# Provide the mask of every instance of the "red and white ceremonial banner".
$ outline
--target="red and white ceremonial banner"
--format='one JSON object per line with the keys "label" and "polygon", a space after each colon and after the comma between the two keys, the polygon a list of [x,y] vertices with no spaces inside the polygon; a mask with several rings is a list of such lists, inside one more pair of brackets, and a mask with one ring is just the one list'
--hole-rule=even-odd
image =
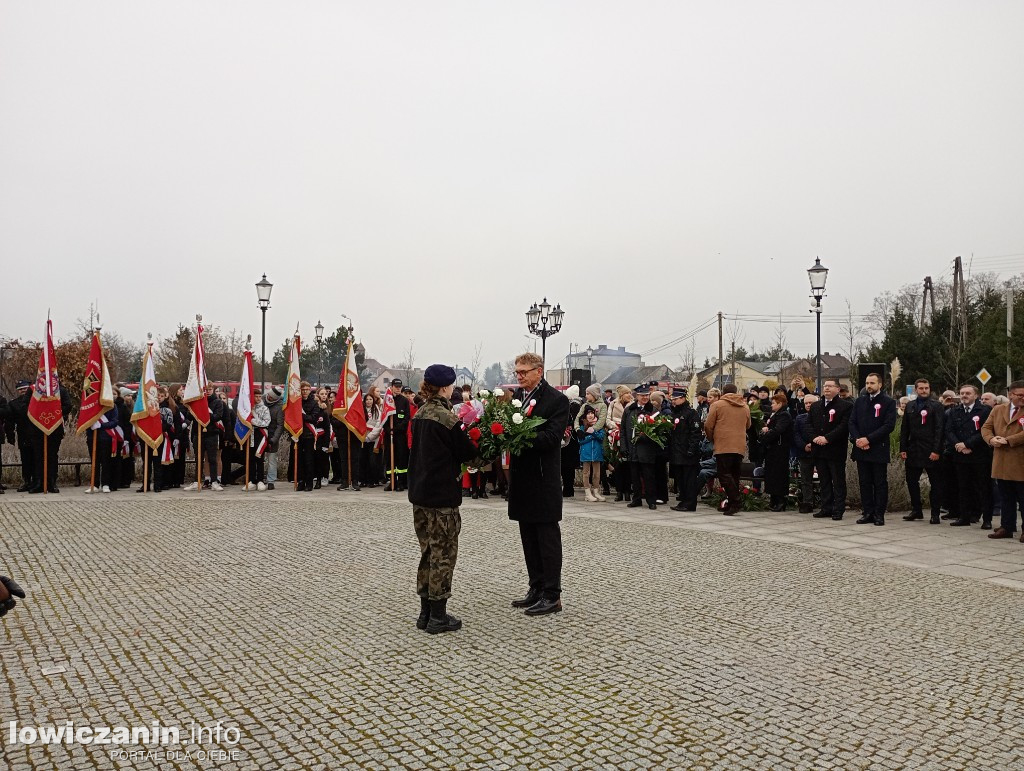
{"label": "red and white ceremonial banner", "polygon": [[368,429],[362,392],[355,359],[353,343],[350,339],[344,366],[339,379],[339,383],[332,411],[333,415],[341,420],[352,433],[359,438],[360,442],[365,441]]}
{"label": "red and white ceremonial banner", "polygon": [[204,428],[208,426],[210,421],[210,414],[208,401],[206,393],[207,378],[205,370],[205,354],[202,336],[203,329],[201,323],[197,323],[196,339],[190,363],[188,379],[183,393],[182,400],[194,417]]}
{"label": "red and white ceremonial banner", "polygon": [[253,385],[253,369],[252,354],[250,350],[246,350],[243,355],[243,364],[236,405],[236,420],[234,432],[236,439],[241,446],[249,441],[252,429]]}
{"label": "red and white ceremonial banner", "polygon": [[299,366],[300,350],[300,339],[298,333],[294,336],[289,358],[289,365],[287,383],[287,400],[284,410],[284,428],[294,437],[299,437],[303,431],[301,385],[301,378]]}
{"label": "red and white ceremonial banner", "polygon": [[396,406],[392,389],[389,385],[383,398],[384,405],[382,410],[381,419],[382,429],[375,444],[375,449],[380,448],[383,443],[385,433],[388,429],[387,420],[396,413]]}
{"label": "red and white ceremonial banner", "polygon": [[134,425],[136,434],[151,448],[156,450],[164,440],[158,393],[158,384],[156,380],[152,354],[152,341],[146,345],[142,366],[142,376],[133,411],[131,421]]}
{"label": "red and white ceremonial banner", "polygon": [[80,408],[76,433],[81,434],[93,425],[114,403],[113,391],[108,369],[103,352],[99,331],[94,333],[83,382]]}
{"label": "red and white ceremonial banner", "polygon": [[30,421],[45,434],[50,436],[62,423],[63,417],[60,400],[60,387],[52,333],[52,322],[48,319],[46,325],[46,338],[40,356],[36,379],[27,410]]}

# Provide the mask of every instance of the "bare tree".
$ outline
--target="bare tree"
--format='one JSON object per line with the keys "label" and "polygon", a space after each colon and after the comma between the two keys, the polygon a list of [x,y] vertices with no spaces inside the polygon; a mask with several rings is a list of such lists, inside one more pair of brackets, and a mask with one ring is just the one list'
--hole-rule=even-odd
{"label": "bare tree", "polygon": [[852,363],[856,363],[859,359],[864,337],[868,330],[866,326],[858,322],[852,312],[851,302],[846,298],[846,314],[840,326],[843,342],[843,355]]}
{"label": "bare tree", "polygon": [[408,345],[403,353],[403,360],[395,367],[399,370],[403,372],[405,384],[409,384],[411,382],[415,364],[414,339],[409,339]]}
{"label": "bare tree", "polygon": [[469,368],[472,374],[472,380],[474,384],[480,373],[480,369],[482,361],[482,341],[477,343],[474,347],[470,362]]}
{"label": "bare tree", "polygon": [[682,365],[682,369],[687,377],[691,377],[696,371],[696,339],[692,337],[682,352],[679,355]]}

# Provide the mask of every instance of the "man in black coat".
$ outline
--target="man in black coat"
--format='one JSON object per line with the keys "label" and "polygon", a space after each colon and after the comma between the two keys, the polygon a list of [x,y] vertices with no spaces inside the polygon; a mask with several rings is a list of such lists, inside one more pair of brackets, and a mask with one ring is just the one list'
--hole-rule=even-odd
{"label": "man in black coat", "polygon": [[895,427],[897,416],[896,401],[882,391],[882,377],[876,373],[870,373],[865,380],[865,394],[858,397],[854,404],[849,423],[849,438],[853,446],[852,457],[857,463],[863,514],[856,524],[871,524],[883,526],[888,500],[888,485],[887,474],[890,457],[890,436]]}
{"label": "man in black coat", "polygon": [[[31,426],[33,461],[36,477],[35,481],[28,493],[43,493],[44,489],[50,493],[60,493],[57,484],[58,460],[59,447],[65,435],[64,422],[70,415],[72,408],[72,403],[70,395],[63,385],[59,385],[59,399],[62,415],[62,420],[50,434],[44,436],[44,432],[32,422]],[[44,468],[46,472],[45,488],[42,477]]]}
{"label": "man in black coat", "polygon": [[632,500],[626,507],[639,507],[643,505],[642,496],[651,510],[657,509],[657,491],[655,467],[657,460],[658,447],[656,443],[644,436],[636,436],[636,425],[641,415],[652,416],[656,413],[650,401],[650,386],[642,385],[635,389],[636,400],[625,409],[620,426],[621,445],[623,454],[628,456],[629,466],[631,473]]}
{"label": "man in black coat", "polygon": [[8,439],[13,444],[15,440],[15,432],[21,461],[22,479],[22,485],[18,488],[17,492],[26,492],[34,487],[37,481],[36,477],[32,439],[34,432],[34,427],[28,417],[28,406],[31,396],[31,390],[32,384],[26,380],[19,380],[16,386],[17,396],[8,402],[6,409]]}
{"label": "man in black coat", "polygon": [[905,462],[906,483],[911,502],[911,512],[902,518],[907,521],[923,519],[923,509],[920,485],[921,474],[926,472],[930,484],[931,524],[940,524],[941,491],[942,487],[939,465],[943,450],[944,408],[931,395],[930,384],[927,379],[921,378],[915,382],[916,398],[908,403],[905,409],[900,434],[900,453]]}
{"label": "man in black coat", "polygon": [[[944,429],[945,454],[950,458],[953,474],[946,482],[950,501],[950,511],[958,514],[951,526],[967,526],[979,520],[983,513],[987,522],[991,523],[993,513],[991,498],[991,448],[984,440],[981,430],[991,410],[978,399],[978,388],[969,384],[963,384],[959,390],[961,404],[950,408],[946,414]],[[958,504],[953,508],[954,498]]]}
{"label": "man in black coat", "polygon": [[533,353],[523,353],[515,359],[515,374],[520,386],[513,396],[522,402],[524,414],[546,419],[539,427],[532,447],[511,458],[508,500],[508,517],[518,523],[529,580],[529,591],[523,599],[513,601],[513,607],[525,607],[527,615],[539,615],[561,611],[560,593],[561,589],[562,548],[559,524],[562,517],[561,444],[569,419],[569,400],[543,379],[544,359]]}
{"label": "man in black coat", "polygon": [[669,459],[676,490],[676,498],[679,504],[670,508],[676,511],[696,511],[698,490],[697,481],[700,463],[700,442],[702,433],[698,413],[687,403],[687,388],[674,388],[672,392],[672,413],[673,427],[669,443]]}
{"label": "man in black coat", "polygon": [[813,435],[811,452],[819,475],[822,509],[812,516],[816,518],[831,518],[838,521],[842,519],[845,512],[847,491],[846,482],[846,465],[848,438],[848,424],[853,405],[849,402],[839,398],[839,385],[837,379],[825,379],[822,386],[823,398],[811,406],[810,422]]}

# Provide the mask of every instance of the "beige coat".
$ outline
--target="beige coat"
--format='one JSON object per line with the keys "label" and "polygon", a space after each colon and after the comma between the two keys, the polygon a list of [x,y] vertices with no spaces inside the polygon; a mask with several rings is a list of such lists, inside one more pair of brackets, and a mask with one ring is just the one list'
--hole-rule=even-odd
{"label": "beige coat", "polygon": [[624,405],[619,398],[615,398],[608,407],[606,418],[606,427],[608,431],[615,429],[620,429],[621,420],[625,409],[628,404]]}
{"label": "beige coat", "polygon": [[739,394],[725,394],[712,405],[704,425],[705,436],[714,443],[714,454],[734,454],[745,455],[747,451],[747,430],[751,425],[750,409]]}
{"label": "beige coat", "polygon": [[[1013,422],[1009,421],[1010,404],[1001,404],[992,409],[981,430],[983,438],[993,449],[991,478],[1012,481],[1024,481],[1024,427],[1020,422],[1024,417],[1024,409],[1017,409]],[[1008,446],[992,446],[991,441],[994,436],[1007,438]]]}

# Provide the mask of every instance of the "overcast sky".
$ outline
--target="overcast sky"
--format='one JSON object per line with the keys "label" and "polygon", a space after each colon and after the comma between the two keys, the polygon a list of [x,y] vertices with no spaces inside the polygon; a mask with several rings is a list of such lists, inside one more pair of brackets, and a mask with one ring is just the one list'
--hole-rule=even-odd
{"label": "overcast sky", "polygon": [[[268,349],[300,327],[309,340],[318,319],[333,329],[349,314],[370,355],[392,364],[414,338],[416,363],[465,364],[479,341],[484,365],[527,348],[524,311],[545,295],[566,310],[563,332],[548,341],[552,366],[572,343],[649,351],[722,312],[807,316],[807,270],[817,254],[830,269],[827,310],[867,312],[879,290],[946,273],[953,256],[975,254],[975,265],[1007,271],[1024,263],[1024,2],[903,2],[421,2],[62,2],[0,0],[0,241],[4,287],[0,295],[0,335],[40,338],[49,306],[60,338],[97,298],[105,327],[135,339],[166,335],[199,312],[211,323],[260,335],[254,285],[264,271],[275,285],[268,323]],[[813,323],[788,328],[788,343],[798,354],[814,350]],[[747,322],[741,330],[748,348],[770,344],[772,324]],[[718,333],[712,326],[696,338],[699,358],[715,353]],[[678,367],[683,343],[644,358]],[[838,327],[826,324],[823,349],[839,349]]]}

